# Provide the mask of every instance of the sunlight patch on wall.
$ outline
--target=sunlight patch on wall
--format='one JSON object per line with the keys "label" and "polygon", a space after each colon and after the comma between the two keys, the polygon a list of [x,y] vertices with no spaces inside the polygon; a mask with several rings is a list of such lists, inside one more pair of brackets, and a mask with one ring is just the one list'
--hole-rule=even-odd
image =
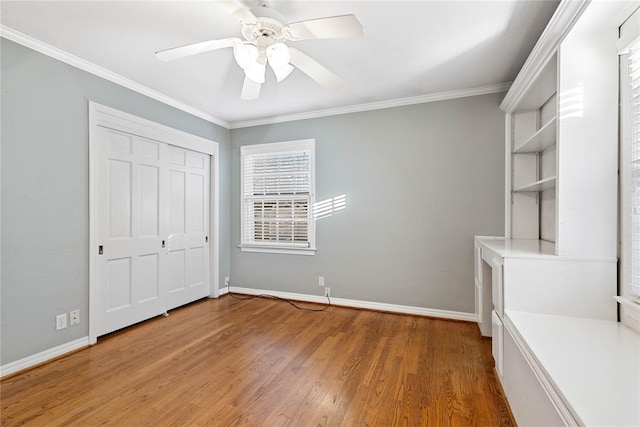
{"label": "sunlight patch on wall", "polygon": [[315,203],[313,209],[313,216],[315,220],[326,218],[331,216],[335,213],[338,213],[346,208],[347,200],[346,196],[347,195],[344,194],[331,198],[326,199]]}
{"label": "sunlight patch on wall", "polygon": [[560,95],[559,109],[560,109],[559,115],[560,119],[579,118],[583,117],[584,109],[584,90],[583,83],[579,83],[576,87],[572,89],[564,91]]}

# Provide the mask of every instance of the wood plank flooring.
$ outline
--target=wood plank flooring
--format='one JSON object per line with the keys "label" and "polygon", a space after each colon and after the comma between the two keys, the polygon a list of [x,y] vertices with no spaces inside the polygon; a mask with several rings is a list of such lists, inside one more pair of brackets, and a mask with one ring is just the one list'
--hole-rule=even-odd
{"label": "wood plank flooring", "polygon": [[282,301],[267,299],[237,300],[228,295],[216,300],[206,299],[171,312],[169,317],[159,317],[99,339],[96,345],[0,382],[1,416],[2,425],[54,425],[181,426],[484,426],[515,425],[493,371],[490,340],[482,339],[475,324],[352,309],[333,306],[322,312],[299,311]]}

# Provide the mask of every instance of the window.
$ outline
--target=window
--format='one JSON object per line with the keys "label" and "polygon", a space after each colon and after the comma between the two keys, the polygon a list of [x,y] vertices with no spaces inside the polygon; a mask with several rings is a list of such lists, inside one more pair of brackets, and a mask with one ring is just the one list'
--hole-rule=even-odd
{"label": "window", "polygon": [[640,295],[640,42],[635,42],[629,49],[627,56],[627,97],[628,119],[627,124],[628,128],[627,151],[625,160],[630,173],[630,180],[627,187],[630,205],[631,249],[631,290],[633,294]]}
{"label": "window", "polygon": [[241,250],[258,252],[293,253],[311,255],[315,254],[315,226],[312,215],[312,209],[314,202],[314,152],[315,140],[306,140],[245,146],[241,146]]}
{"label": "window", "polygon": [[621,58],[622,114],[622,173],[623,178],[622,187],[622,196],[623,250],[623,257],[628,265],[626,276],[627,290],[636,296],[640,296],[640,41],[638,37],[640,33],[634,24],[637,20],[632,18],[638,14],[637,10],[621,29],[621,37],[619,42],[622,54]]}
{"label": "window", "polygon": [[[621,206],[620,210],[621,224],[621,283],[620,294],[627,299],[640,299],[640,11],[636,10],[620,29],[620,36],[618,47],[620,51],[621,104],[621,165]],[[618,300],[623,303],[621,315],[622,322],[640,331],[640,318],[631,312],[640,313],[635,303]]]}

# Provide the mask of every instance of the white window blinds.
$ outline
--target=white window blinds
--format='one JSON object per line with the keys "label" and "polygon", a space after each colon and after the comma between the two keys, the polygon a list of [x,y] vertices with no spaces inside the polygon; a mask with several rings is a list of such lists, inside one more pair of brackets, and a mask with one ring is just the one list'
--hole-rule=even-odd
{"label": "white window blinds", "polygon": [[313,202],[313,156],[314,152],[313,140],[268,144],[262,144],[258,146],[243,146],[241,150],[242,176],[242,211],[241,215],[242,247],[258,247],[291,248],[295,249],[314,248],[312,211]]}
{"label": "white window blinds", "polygon": [[633,294],[640,295],[640,41],[635,41],[629,48],[627,56],[628,75],[627,82],[627,103],[628,113],[627,118],[629,149],[629,154],[625,160],[630,171],[630,184],[628,188],[630,192],[631,224],[631,290]]}

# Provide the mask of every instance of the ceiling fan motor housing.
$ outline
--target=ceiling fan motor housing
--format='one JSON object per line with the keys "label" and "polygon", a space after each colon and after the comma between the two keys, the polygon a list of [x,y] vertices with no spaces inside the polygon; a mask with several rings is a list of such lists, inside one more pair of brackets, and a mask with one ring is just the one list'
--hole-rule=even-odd
{"label": "ceiling fan motor housing", "polygon": [[255,44],[259,47],[265,48],[275,43],[285,41],[286,37],[283,33],[284,23],[284,18],[280,13],[273,9],[268,7],[251,8],[251,12],[257,17],[257,23],[242,23],[241,32],[244,38],[248,41]]}

